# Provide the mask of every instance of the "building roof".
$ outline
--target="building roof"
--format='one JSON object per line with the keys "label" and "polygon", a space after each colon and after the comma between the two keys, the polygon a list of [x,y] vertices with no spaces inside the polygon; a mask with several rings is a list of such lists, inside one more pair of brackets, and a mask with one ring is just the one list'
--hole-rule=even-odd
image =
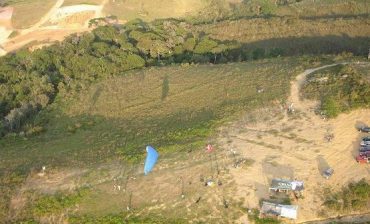
{"label": "building roof", "polygon": [[274,215],[292,219],[297,219],[297,214],[298,206],[296,205],[284,205],[267,202],[263,202],[261,210],[261,213],[269,215]]}
{"label": "building roof", "polygon": [[272,179],[271,185],[270,189],[287,190],[289,190],[300,191],[304,189],[304,185],[303,181],[295,181],[280,179]]}

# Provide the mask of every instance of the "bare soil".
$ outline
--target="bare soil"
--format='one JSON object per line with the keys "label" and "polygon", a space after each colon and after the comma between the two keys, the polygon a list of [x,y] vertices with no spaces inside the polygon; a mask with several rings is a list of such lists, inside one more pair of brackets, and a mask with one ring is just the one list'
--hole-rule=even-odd
{"label": "bare soil", "polygon": [[[286,107],[275,106],[268,108],[263,108],[247,115],[240,120],[221,130],[219,142],[224,148],[234,151],[243,157],[252,159],[256,162],[246,170],[240,169],[232,169],[231,173],[237,186],[237,193],[235,197],[245,197],[244,207],[259,207],[260,200],[269,199],[272,194],[267,190],[272,178],[284,178],[301,180],[305,182],[304,198],[292,203],[299,205],[298,222],[301,222],[318,219],[322,202],[321,193],[323,189],[329,187],[334,190],[338,190],[352,181],[358,181],[363,178],[369,179],[370,169],[369,165],[359,165],[354,158],[358,150],[360,138],[363,134],[358,133],[355,126],[361,123],[370,123],[370,109],[357,110],[346,114],[341,114],[338,118],[331,120],[324,119],[315,114],[316,102],[301,100],[299,94],[299,88],[306,75],[319,69],[309,69],[297,76],[291,87],[291,95],[287,105],[293,104],[294,112],[288,115]],[[334,174],[328,181],[322,177],[322,171],[331,166],[334,170]],[[329,134],[333,134],[335,138],[328,142],[324,137]],[[240,221],[245,222],[247,216],[243,216]],[[328,67],[323,65],[320,69]]]}
{"label": "bare soil", "polygon": [[42,45],[56,41],[61,41],[67,36],[73,33],[78,33],[87,31],[91,30],[87,26],[88,21],[93,18],[102,17],[103,15],[103,9],[104,5],[109,1],[105,0],[102,0],[100,5],[96,7],[97,10],[93,12],[89,11],[85,12],[81,12],[72,14],[63,19],[59,20],[57,24],[53,24],[53,26],[46,26],[56,14],[58,10],[63,4],[65,0],[58,0],[50,10],[36,23],[29,28],[25,29],[19,30],[19,35],[13,38],[4,41],[2,49],[6,52],[10,52],[18,49],[33,42],[37,42],[36,45]]}

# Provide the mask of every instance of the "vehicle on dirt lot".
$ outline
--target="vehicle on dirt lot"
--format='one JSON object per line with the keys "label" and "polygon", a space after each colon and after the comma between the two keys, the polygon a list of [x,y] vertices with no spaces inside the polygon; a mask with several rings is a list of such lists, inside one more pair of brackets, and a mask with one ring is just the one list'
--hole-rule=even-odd
{"label": "vehicle on dirt lot", "polygon": [[370,163],[370,155],[359,155],[356,157],[356,161],[359,163]]}
{"label": "vehicle on dirt lot", "polygon": [[366,152],[370,151],[370,145],[365,145],[367,146],[361,146],[359,150],[360,154],[362,152]]}
{"label": "vehicle on dirt lot", "polygon": [[370,151],[365,151],[367,152],[360,152],[359,155],[362,156],[370,156]]}
{"label": "vehicle on dirt lot", "polygon": [[361,146],[365,146],[370,145],[370,136],[369,136],[362,138],[362,141],[360,143]]}
{"label": "vehicle on dirt lot", "polygon": [[323,173],[322,175],[327,179],[328,179],[333,175],[334,171],[332,168],[327,168]]}
{"label": "vehicle on dirt lot", "polygon": [[361,132],[370,133],[370,127],[366,126],[363,126],[358,128],[359,132]]}

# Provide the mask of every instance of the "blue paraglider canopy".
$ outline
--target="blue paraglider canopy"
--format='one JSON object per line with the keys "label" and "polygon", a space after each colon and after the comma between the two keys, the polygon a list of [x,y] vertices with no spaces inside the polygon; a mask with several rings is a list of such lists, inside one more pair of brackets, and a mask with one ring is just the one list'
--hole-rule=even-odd
{"label": "blue paraglider canopy", "polygon": [[152,147],[150,146],[148,146],[146,147],[147,155],[144,167],[144,174],[147,175],[153,169],[155,164],[156,164],[158,158],[158,154],[156,150]]}

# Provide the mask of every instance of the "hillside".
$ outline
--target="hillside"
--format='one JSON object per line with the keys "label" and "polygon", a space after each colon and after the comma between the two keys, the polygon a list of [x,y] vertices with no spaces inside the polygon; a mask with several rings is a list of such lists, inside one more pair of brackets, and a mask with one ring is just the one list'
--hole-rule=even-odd
{"label": "hillside", "polygon": [[[278,61],[266,61],[212,66],[204,65],[185,67],[175,66],[166,68],[150,69],[129,73],[124,76],[110,79],[95,85],[76,96],[77,101],[73,100],[62,101],[62,97],[51,108],[40,115],[34,122],[47,122],[45,133],[30,138],[18,137],[11,137],[0,140],[2,161],[0,169],[6,171],[2,177],[6,178],[9,172],[15,172],[17,181],[25,181],[21,188],[16,191],[9,189],[12,194],[27,198],[30,190],[39,189],[43,193],[69,189],[70,184],[74,188],[92,184],[94,190],[112,184],[110,178],[126,178],[127,173],[123,174],[118,172],[128,172],[125,167],[131,168],[121,160],[131,158],[140,160],[144,157],[143,147],[147,144],[154,144],[161,153],[162,161],[157,170],[158,174],[182,167],[192,169],[192,165],[185,165],[197,161],[189,161],[186,155],[193,157],[201,156],[199,165],[208,167],[205,155],[201,153],[204,144],[208,141],[218,123],[240,112],[285,99],[290,80],[295,70],[299,68],[299,62],[291,59],[282,59]],[[95,173],[93,167],[106,166],[107,161],[115,161],[121,164],[102,176]],[[44,181],[28,170],[36,170],[45,165],[50,173]],[[136,164],[132,176],[142,179],[141,162]],[[168,80],[169,92],[163,100],[163,80],[166,76]],[[118,209],[97,208],[99,213],[105,215]],[[199,178],[197,171],[193,176],[184,176],[184,178]],[[137,208],[150,199],[143,201],[138,199]],[[257,88],[265,88],[264,92],[258,95]],[[74,182],[84,176],[89,177],[78,182]],[[22,209],[33,209],[31,204]],[[13,180],[8,180],[10,184],[18,184]],[[73,170],[81,170],[84,174],[77,173]],[[176,196],[168,196],[170,200],[174,200]],[[23,154],[22,160],[16,155]],[[191,172],[186,168],[183,172]],[[114,200],[110,206],[114,206]]]}
{"label": "hillside", "polygon": [[[294,42],[292,49],[299,48],[310,50],[310,46],[318,46],[312,51],[322,53],[334,52],[333,48],[338,48],[336,53],[350,49],[359,52],[363,52],[368,44],[369,16],[370,3],[365,0],[353,1],[349,0],[331,1],[318,0],[288,1],[261,0],[253,1],[218,0],[204,0],[200,1],[184,0],[167,1],[164,5],[161,1],[125,1],[119,0],[115,1],[101,0],[80,1],[74,0],[59,0],[54,5],[51,1],[46,4],[36,1],[31,3],[27,1],[9,0],[4,2],[13,9],[13,16],[5,21],[0,21],[0,29],[5,29],[0,38],[0,52],[11,52],[25,46],[29,47],[38,48],[56,41],[60,41],[70,34],[90,31],[88,24],[91,19],[109,16],[116,18],[108,23],[123,24],[138,17],[146,22],[165,18],[176,18],[192,24],[201,25],[198,29],[211,33],[216,39],[234,39],[250,44],[249,48],[258,47],[284,47]],[[54,20],[55,14],[61,11],[69,12],[67,16]],[[329,43],[328,47],[320,43]],[[205,27],[201,24],[210,24]],[[32,10],[35,6],[38,10]],[[97,7],[93,11],[91,7]],[[229,27],[228,21],[232,21]]]}
{"label": "hillside", "polygon": [[[33,123],[45,127],[44,131],[33,137],[9,136],[0,140],[2,161],[1,165],[3,189],[3,205],[10,202],[9,207],[2,207],[2,220],[32,219],[47,222],[54,220],[68,220],[72,223],[83,223],[94,220],[98,223],[109,220],[119,223],[125,218],[150,223],[154,220],[161,222],[213,221],[222,223],[226,220],[245,219],[244,210],[258,206],[259,199],[268,197],[266,191],[269,180],[273,177],[297,177],[307,182],[306,198],[294,202],[302,206],[299,221],[316,220],[322,200],[320,196],[325,186],[331,186],[334,190],[351,181],[367,177],[368,169],[358,165],[348,153],[352,151],[351,141],[357,141],[358,135],[354,127],[356,121],[368,122],[368,110],[357,111],[328,122],[322,120],[311,112],[312,103],[294,101],[289,90],[295,76],[307,66],[307,58],[282,58],[245,63],[234,63],[223,65],[188,65],[146,69],[131,72],[99,82],[73,96],[60,95],[50,107],[37,116]],[[142,176],[145,144],[155,145],[162,156],[152,175]],[[325,163],[335,167],[336,176],[319,189],[315,186],[323,180],[319,173]],[[215,145],[217,151],[213,158],[204,152],[204,145],[210,142]],[[298,111],[291,116],[280,108],[293,101]],[[217,181],[223,184],[215,188],[203,186],[203,178]],[[333,143],[325,143],[324,136],[328,130],[336,134]],[[232,168],[237,160],[251,161],[241,168]],[[46,166],[46,175],[40,175],[41,166]],[[114,187],[119,185],[125,190],[119,191]],[[135,210],[126,211],[127,206]],[[233,156],[231,149],[237,153]],[[337,159],[343,162],[336,164]]]}
{"label": "hillside", "polygon": [[[181,0],[60,0],[54,1],[0,0],[0,55],[0,94],[0,223],[42,224],[159,223],[273,223],[366,223],[370,221],[370,157],[366,129],[370,124],[370,0]],[[149,144],[159,152],[158,160],[151,172],[146,174],[149,152],[145,150]],[[281,216],[270,214],[272,206]]]}

